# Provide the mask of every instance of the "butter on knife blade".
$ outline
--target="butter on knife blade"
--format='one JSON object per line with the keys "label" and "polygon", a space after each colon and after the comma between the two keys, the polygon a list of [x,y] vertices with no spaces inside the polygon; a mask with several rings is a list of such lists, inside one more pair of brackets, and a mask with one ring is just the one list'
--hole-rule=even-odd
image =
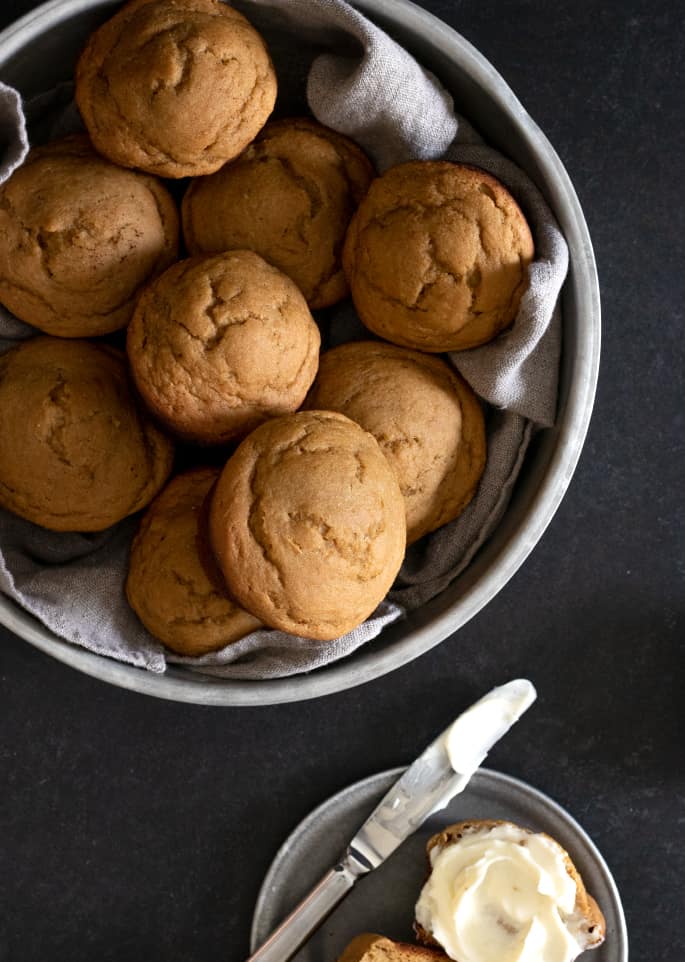
{"label": "butter on knife blade", "polygon": [[526,679],[517,679],[493,689],[458,717],[447,730],[445,737],[447,754],[454,770],[463,774],[470,774],[481,765],[490,749],[510,728],[532,704],[536,698],[536,691],[532,683]]}
{"label": "butter on knife blade", "polygon": [[350,843],[349,850],[363,863],[368,862],[369,870],[376,867],[432,813],[445,807],[451,799],[463,790],[492,747],[520,717],[536,698],[534,686],[527,679],[518,679],[493,689],[458,717],[419,757],[392,787]]}
{"label": "butter on knife blade", "polygon": [[247,962],[287,962],[353,886],[357,879],[377,867],[434,812],[445,807],[454,796],[463,790],[492,747],[521,716],[537,697],[534,687],[529,680],[517,679],[492,690],[463,713],[427,747],[391,788],[353,838],[338,864],[332,868],[251,957]]}

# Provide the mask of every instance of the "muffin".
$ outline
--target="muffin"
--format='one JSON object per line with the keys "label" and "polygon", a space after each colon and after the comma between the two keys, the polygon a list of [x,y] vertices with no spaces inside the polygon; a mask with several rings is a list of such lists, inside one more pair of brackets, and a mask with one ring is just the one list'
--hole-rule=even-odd
{"label": "muffin", "polygon": [[326,307],[348,295],[348,288],[341,266],[342,243],[351,217],[375,173],[369,161],[354,141],[304,117],[268,123],[256,140],[238,159],[210,177],[194,181],[185,195],[182,206],[184,238],[190,252],[210,252],[238,248],[252,249],[290,276],[299,286],[311,308]]}
{"label": "muffin", "polygon": [[155,499],[144,514],[132,545],[126,583],[126,594],[130,604],[147,629],[168,648],[181,655],[196,656],[223,648],[260,627],[260,623],[230,600],[204,540],[204,504],[219,473],[218,468],[196,468],[174,478]]}
{"label": "muffin", "polygon": [[32,150],[25,161],[0,188],[0,302],[21,319],[49,334],[65,337],[99,336],[126,326],[142,286],[166,268],[177,256],[179,227],[176,206],[164,186],[152,176],[121,169],[99,156],[84,135],[74,135]]}
{"label": "muffin", "polygon": [[443,359],[381,342],[348,342],[321,355],[318,376],[307,398],[306,407],[340,412],[355,421],[375,437],[395,473],[405,500],[408,544],[456,518],[472,499],[485,466],[486,440],[483,414],[479,401],[468,385]]}
{"label": "muffin", "polygon": [[273,108],[276,96],[276,78],[263,38],[239,12],[218,0],[131,0],[92,35],[82,53],[76,69],[76,102],[95,147],[113,162],[169,178],[208,175],[239,154],[263,126]]}
{"label": "muffin", "polygon": [[144,291],[127,332],[127,351],[135,384],[150,409],[171,430],[184,439],[205,444],[220,444],[245,435],[265,419],[296,410],[301,405],[317,371],[321,336],[303,297],[293,281],[251,251],[231,251],[214,256],[197,257],[175,264]]}
{"label": "muffin", "polygon": [[495,337],[514,320],[528,282],[527,269],[534,255],[533,240],[526,219],[512,196],[498,180],[478,168],[441,161],[416,161],[393,167],[373,183],[351,222],[344,245],[343,263],[356,309],[367,328],[392,343],[429,352],[461,350],[481,345]]}
{"label": "muffin", "polygon": [[387,593],[400,567],[404,554],[406,530],[403,499],[394,475],[374,438],[345,416],[330,412],[305,411],[271,420],[250,433],[229,460],[219,478],[210,509],[210,539],[231,595],[245,608],[269,626],[312,639],[329,640],[346,633],[366,619]]}
{"label": "muffin", "polygon": [[346,947],[336,962],[449,962],[448,957],[442,952],[419,945],[395,941],[381,935],[373,933],[362,933],[354,938]]}
{"label": "muffin", "polygon": [[427,846],[431,872],[417,902],[415,931],[420,942],[443,949],[451,959],[489,962],[494,958],[534,957],[542,962],[570,962],[587,949],[599,946],[605,938],[605,920],[595,900],[587,893],[581,877],[568,854],[554,839],[543,833],[534,833],[510,822],[494,820],[473,820],[458,823],[433,836]]}
{"label": "muffin", "polygon": [[172,466],[173,446],[137,406],[130,390],[123,353],[108,347],[79,340],[66,340],[42,336],[23,342],[0,357],[0,506],[40,526],[57,531],[92,532],[102,530],[147,505],[166,481]]}

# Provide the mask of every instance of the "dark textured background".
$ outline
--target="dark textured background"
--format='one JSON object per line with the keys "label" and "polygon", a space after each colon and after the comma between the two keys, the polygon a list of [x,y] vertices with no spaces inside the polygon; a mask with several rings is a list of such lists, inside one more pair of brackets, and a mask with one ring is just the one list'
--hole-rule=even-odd
{"label": "dark textured background", "polygon": [[[680,5],[666,0],[605,2],[524,0],[421,0],[424,5],[471,40],[504,76],[562,156],[584,207],[598,258],[603,300],[602,366],[595,411],[583,457],[559,512],[530,559],[497,598],[457,635],[399,671],[349,692],[301,704],[257,709],[209,709],[156,701],[83,677],[0,629],[0,959],[24,962],[238,961],[247,955],[249,921],[261,878],[284,837],[311,808],[355,779],[411,760],[429,738],[484,689],[521,673],[533,678],[541,694],[530,723],[512,731],[488,762],[550,794],[579,820],[605,855],[623,896],[634,962],[684,960],[682,842],[685,819],[683,757],[683,394],[683,160],[685,149],[682,73],[685,50]],[[2,0],[0,26],[34,6],[31,0]]]}

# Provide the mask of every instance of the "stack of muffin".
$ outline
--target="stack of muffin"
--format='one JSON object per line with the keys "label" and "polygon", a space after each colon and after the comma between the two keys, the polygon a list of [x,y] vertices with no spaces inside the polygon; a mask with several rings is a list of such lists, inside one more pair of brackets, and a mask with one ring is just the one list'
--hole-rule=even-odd
{"label": "stack of muffin", "polygon": [[[526,283],[534,245],[524,215],[502,184],[481,170],[444,162],[407,162],[377,177],[367,156],[348,138],[304,117],[267,122],[276,101],[277,80],[264,40],[244,17],[218,0],[132,0],[90,37],[76,68],[76,100],[88,133],[36,147],[0,190],[0,303],[43,333],[0,356],[0,505],[52,531],[100,531],[147,507],[132,547],[126,589],[129,602],[152,634],[177,653],[195,655],[222,648],[262,624],[325,642],[349,631],[368,617],[391,588],[409,544],[457,517],[471,500],[485,466],[486,441],[481,403],[440,353],[468,349],[492,339],[513,321]],[[342,345],[320,356],[320,330],[311,313],[350,296],[361,320],[376,338]],[[176,440],[195,451],[195,466],[172,477]],[[169,181],[189,178],[179,216]],[[224,468],[207,467],[209,445],[223,452]]]}

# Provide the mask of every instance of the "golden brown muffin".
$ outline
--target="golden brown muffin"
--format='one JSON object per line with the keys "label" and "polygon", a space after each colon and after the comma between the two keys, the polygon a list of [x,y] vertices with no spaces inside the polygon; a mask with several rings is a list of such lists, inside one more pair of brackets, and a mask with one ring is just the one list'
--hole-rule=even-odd
{"label": "golden brown muffin", "polygon": [[100,531],[147,505],[165,482],[172,467],[173,445],[138,408],[129,387],[124,354],[111,348],[91,342],[42,336],[28,340],[0,356],[0,504],[16,514],[46,528],[58,531]]}
{"label": "golden brown muffin", "polygon": [[406,505],[408,544],[456,518],[472,499],[485,466],[486,442],[483,413],[477,398],[465,381],[442,359],[381,342],[350,342],[324,353],[320,360],[319,372],[306,401],[306,407],[337,411],[354,420],[375,437],[396,474]]}
{"label": "golden brown muffin", "polygon": [[313,121],[302,118],[271,122],[238,159],[210,177],[194,181],[185,195],[182,206],[184,236],[189,250],[195,252],[243,248],[252,249],[290,276],[299,285],[311,308],[321,308],[337,302],[349,293],[341,263],[342,244],[351,217],[374,175],[371,164],[359,147],[348,138]]}
{"label": "golden brown muffin", "polygon": [[179,227],[175,202],[160,182],[148,175],[121,169],[99,156],[86,137],[77,134],[32,150],[26,160],[0,188],[0,302],[21,319],[50,334],[66,337],[100,336],[127,325],[141,287],[171,264],[177,255]]}
{"label": "golden brown muffin", "polygon": [[219,468],[196,468],[174,478],[155,499],[144,514],[132,545],[126,584],[127,599],[147,629],[167,647],[181,655],[196,656],[220,649],[261,627],[258,621],[235,604],[227,595],[219,574],[211,566],[211,552],[205,548],[203,509],[207,497],[219,474]]}
{"label": "golden brown muffin", "polygon": [[317,372],[321,334],[296,284],[252,251],[232,251],[214,256],[196,257],[176,264],[144,291],[127,333],[127,350],[136,386],[149,407],[162,422],[182,438],[207,444],[222,443],[244,435],[267,418],[294,411],[300,406]]}
{"label": "golden brown muffin", "polygon": [[90,37],[76,68],[76,102],[96,149],[116,163],[170,178],[209,174],[240,153],[262,127],[274,107],[277,80],[263,39],[242,15],[220,0],[131,0]]}
{"label": "golden brown muffin", "polygon": [[370,933],[363,933],[354,938],[347,946],[337,962],[449,962],[448,958],[443,952],[423,946],[393,941],[381,935]]}
{"label": "golden brown muffin", "polygon": [[307,411],[281,417],[263,424],[244,440],[226,465],[217,484],[210,511],[210,540],[231,593],[243,607],[269,626],[310,638],[329,641],[349,631],[370,615],[389,590],[404,556],[406,530],[403,499],[397,482],[375,439],[353,422],[337,413]]}
{"label": "golden brown muffin", "polygon": [[527,280],[527,268],[535,252],[527,221],[513,198],[498,180],[478,168],[441,161],[414,161],[390,169],[373,183],[352,221],[344,244],[343,263],[358,314],[368,329],[394,343],[432,353],[471,348],[491,340],[514,320]]}
{"label": "golden brown muffin", "polygon": [[[541,912],[551,911],[556,915],[552,926],[567,929],[569,943],[578,949],[573,957],[604,942],[606,930],[605,919],[597,903],[587,891],[580,875],[568,854],[557,841],[545,833],[534,833],[509,821],[488,819],[465,820],[449,826],[429,839],[427,846],[429,878],[417,903],[417,917],[413,928],[420,943],[446,950],[452,958],[456,954],[438,939],[440,922],[436,923],[434,913],[439,910],[435,895],[428,892],[438,859],[449,848],[481,842],[485,845],[466,852],[457,877],[449,872],[449,893],[459,896],[467,892],[472,915],[474,905],[480,904],[484,925],[492,924],[493,914],[498,923],[497,930],[500,941],[506,938],[508,951],[514,947],[509,941],[524,939],[534,907],[529,894],[534,890],[537,899],[554,901],[555,885],[526,877],[527,865],[538,865],[549,875],[551,865],[558,861],[561,873],[572,880],[571,897],[575,887],[575,902],[567,912],[561,904],[551,909],[545,904]],[[505,849],[509,843],[514,854],[522,848],[531,854],[521,858],[522,874],[516,874],[512,855]],[[478,904],[476,891],[481,884],[483,888],[483,898]],[[497,878],[492,886],[487,885],[490,871]],[[534,841],[542,855],[542,862],[532,848]],[[478,862],[478,876],[468,869]],[[504,837],[492,841],[499,832],[505,832]],[[475,915],[471,921],[475,927],[480,919]],[[544,925],[547,917],[543,914],[538,923]],[[497,956],[495,951],[487,959]]]}

